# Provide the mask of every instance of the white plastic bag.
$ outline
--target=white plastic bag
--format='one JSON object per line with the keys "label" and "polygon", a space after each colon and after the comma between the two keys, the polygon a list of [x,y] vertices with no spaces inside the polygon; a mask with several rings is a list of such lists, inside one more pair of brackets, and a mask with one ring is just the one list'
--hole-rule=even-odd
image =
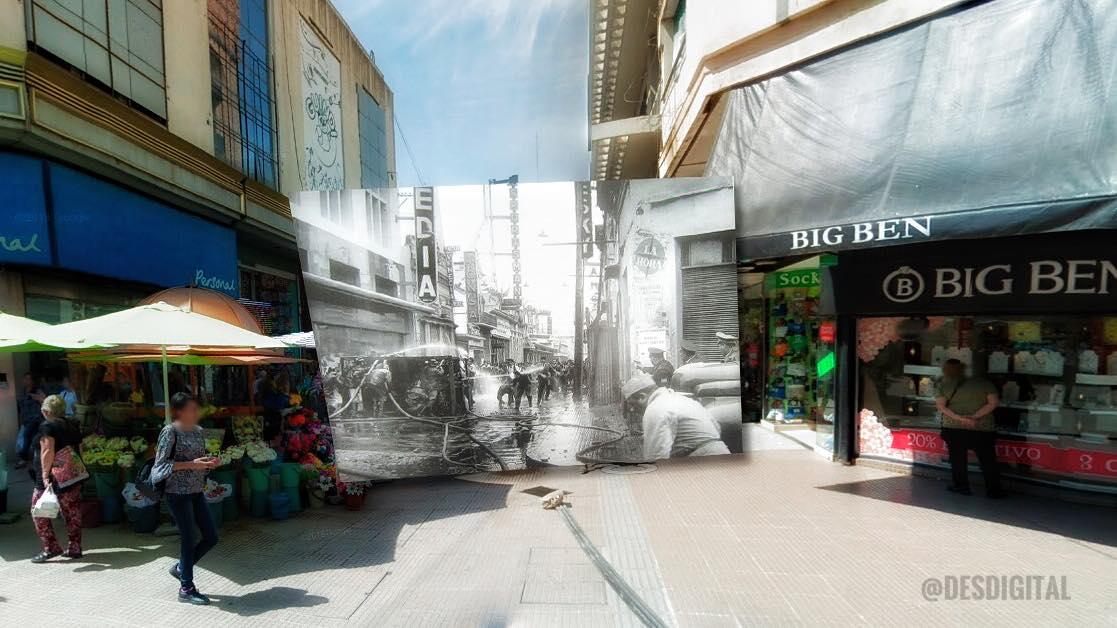
{"label": "white plastic bag", "polygon": [[121,492],[127,506],[138,508],[148,507],[157,503],[157,501],[146,497],[137,487],[134,483],[127,483]]}
{"label": "white plastic bag", "polygon": [[48,487],[41,496],[38,501],[33,504],[31,511],[32,517],[41,518],[56,518],[60,511],[60,504],[58,499],[52,489]]}

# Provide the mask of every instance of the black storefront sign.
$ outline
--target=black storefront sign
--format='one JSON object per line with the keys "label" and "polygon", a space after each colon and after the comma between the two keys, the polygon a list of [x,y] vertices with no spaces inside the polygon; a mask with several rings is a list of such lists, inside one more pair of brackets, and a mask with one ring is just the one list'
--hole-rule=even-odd
{"label": "black storefront sign", "polygon": [[760,235],[747,235],[748,217],[737,217],[746,235],[737,239],[738,259],[743,262],[754,260],[911,244],[962,239],[1005,237],[1073,230],[1117,229],[1117,198],[1102,198],[1031,204],[943,213],[886,218],[817,226],[791,231]]}
{"label": "black storefront sign", "polygon": [[434,212],[434,191],[432,187],[416,187],[414,191],[414,208],[416,235],[416,253],[417,295],[420,301],[430,303],[437,300],[437,257],[435,237]]}
{"label": "black storefront sign", "polygon": [[839,314],[870,315],[950,314],[1004,313],[1008,314],[1117,313],[1117,231],[1084,231],[1012,238],[944,242],[886,248],[840,254],[838,265],[827,270],[832,285],[830,309]]}

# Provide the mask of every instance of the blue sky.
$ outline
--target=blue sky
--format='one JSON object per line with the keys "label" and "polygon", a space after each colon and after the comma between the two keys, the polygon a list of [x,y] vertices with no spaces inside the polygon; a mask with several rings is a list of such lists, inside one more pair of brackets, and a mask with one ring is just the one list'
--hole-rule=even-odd
{"label": "blue sky", "polygon": [[418,169],[418,174],[397,131],[396,158],[399,186],[470,184],[518,173],[523,181],[562,181],[588,178],[586,95],[588,44],[588,0],[333,0],[367,50],[371,49],[394,94],[397,116]]}

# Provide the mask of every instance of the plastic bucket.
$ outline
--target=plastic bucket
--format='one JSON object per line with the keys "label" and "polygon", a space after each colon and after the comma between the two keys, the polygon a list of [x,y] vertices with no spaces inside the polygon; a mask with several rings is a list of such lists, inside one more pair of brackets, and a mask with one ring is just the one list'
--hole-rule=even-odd
{"label": "plastic bucket", "polygon": [[102,523],[117,523],[121,521],[123,517],[123,500],[119,494],[111,494],[100,498],[102,509],[102,514],[101,519]]}
{"label": "plastic bucket", "polygon": [[269,483],[270,477],[268,468],[249,467],[246,471],[246,476],[248,479],[250,487],[253,493],[259,492],[267,494],[269,487]]}
{"label": "plastic bucket", "polygon": [[206,503],[209,510],[211,519],[216,529],[222,527],[223,523],[223,502],[228,500],[228,498],[218,502]]}
{"label": "plastic bucket", "polygon": [[110,496],[115,496],[119,498],[119,493],[121,489],[121,485],[119,473],[115,470],[110,472],[95,472],[91,474],[93,478],[98,498],[104,500]]}
{"label": "plastic bucket", "polygon": [[271,518],[278,520],[282,520],[287,519],[290,515],[290,507],[289,498],[286,493],[276,493],[269,496]]}
{"label": "plastic bucket", "polygon": [[303,466],[298,463],[287,462],[282,464],[279,471],[283,488],[296,487],[300,485],[300,474]]}
{"label": "plastic bucket", "polygon": [[300,497],[300,489],[297,485],[292,487],[284,487],[283,491],[288,497],[291,513],[298,513],[303,509]]}
{"label": "plastic bucket", "polygon": [[159,507],[157,504],[145,507],[126,507],[126,513],[131,525],[132,530],[137,533],[151,533],[158,527],[159,519]]}
{"label": "plastic bucket", "polygon": [[237,496],[238,490],[236,472],[231,469],[220,469],[214,471],[210,474],[212,479],[221,484],[228,484],[231,488],[230,492],[219,502],[221,506],[223,521],[231,521],[236,520],[239,516],[239,512]]}
{"label": "plastic bucket", "polygon": [[257,491],[253,490],[250,494],[250,512],[253,517],[265,517],[268,512],[268,493],[263,491]]}

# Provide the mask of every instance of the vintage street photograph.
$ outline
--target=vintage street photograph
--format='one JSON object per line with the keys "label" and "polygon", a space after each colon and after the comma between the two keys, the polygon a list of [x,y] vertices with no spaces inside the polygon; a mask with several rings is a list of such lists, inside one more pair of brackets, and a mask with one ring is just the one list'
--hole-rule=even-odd
{"label": "vintage street photograph", "polygon": [[726,178],[522,184],[512,177],[483,185],[307,192],[293,206],[303,272],[328,411],[334,431],[339,476],[357,481],[565,465],[651,462],[663,458],[741,452],[740,374],[737,362],[737,282],[734,261],[733,189]]}

